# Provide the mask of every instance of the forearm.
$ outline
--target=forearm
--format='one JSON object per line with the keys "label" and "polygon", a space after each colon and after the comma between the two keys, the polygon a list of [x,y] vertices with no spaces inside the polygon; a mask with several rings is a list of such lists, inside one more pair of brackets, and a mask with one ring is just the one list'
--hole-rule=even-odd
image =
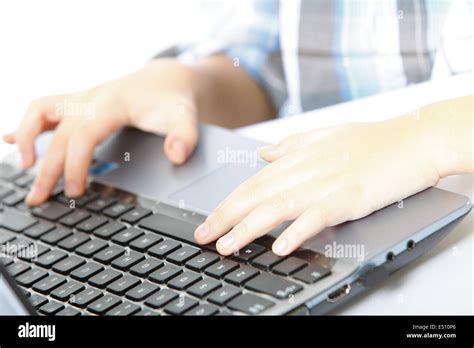
{"label": "forearm", "polygon": [[440,102],[423,107],[420,111],[420,118],[423,125],[427,132],[426,136],[431,138],[433,145],[433,158],[439,174],[440,178],[451,175],[473,173],[474,171],[474,147],[473,149],[474,126],[473,95]]}
{"label": "forearm", "polygon": [[270,101],[260,86],[251,77],[245,70],[239,67],[235,67],[231,59],[223,55],[216,55],[208,58],[191,67],[193,75],[193,90],[195,91],[199,117],[202,121],[230,128],[234,128],[272,119],[276,113]]}

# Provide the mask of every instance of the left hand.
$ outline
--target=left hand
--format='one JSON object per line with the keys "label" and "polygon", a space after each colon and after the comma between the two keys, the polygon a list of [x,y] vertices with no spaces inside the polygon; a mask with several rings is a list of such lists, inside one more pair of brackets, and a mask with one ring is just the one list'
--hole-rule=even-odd
{"label": "left hand", "polygon": [[290,136],[275,146],[264,147],[260,152],[261,157],[271,163],[238,187],[216,208],[195,232],[195,239],[204,245],[217,239],[217,250],[224,255],[229,255],[286,221],[296,220],[276,239],[272,247],[273,252],[279,255],[288,255],[305,241],[327,227],[364,217],[375,211],[436,184],[440,177],[435,161],[436,145],[420,120],[408,116],[379,123],[352,124],[306,132]]}

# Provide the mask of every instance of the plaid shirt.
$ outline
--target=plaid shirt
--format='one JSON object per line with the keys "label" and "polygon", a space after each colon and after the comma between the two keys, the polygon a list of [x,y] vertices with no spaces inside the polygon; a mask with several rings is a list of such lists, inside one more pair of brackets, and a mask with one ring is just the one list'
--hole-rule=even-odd
{"label": "plaid shirt", "polygon": [[247,1],[242,0],[236,8],[236,12],[228,22],[217,30],[209,40],[179,49],[179,59],[185,62],[192,62],[214,53],[225,53],[239,66],[243,67],[265,90],[282,116],[289,115],[379,93],[434,78],[471,70],[474,59],[473,48],[473,11],[474,5],[471,1],[453,0],[388,0],[379,1],[359,0],[262,0]]}

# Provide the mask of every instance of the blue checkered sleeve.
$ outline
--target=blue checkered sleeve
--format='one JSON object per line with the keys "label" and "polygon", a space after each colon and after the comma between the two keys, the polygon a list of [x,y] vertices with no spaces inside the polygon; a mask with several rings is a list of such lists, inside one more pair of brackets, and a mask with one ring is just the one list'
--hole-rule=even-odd
{"label": "blue checkered sleeve", "polygon": [[225,54],[232,59],[235,65],[243,68],[259,83],[263,83],[262,68],[269,56],[280,51],[279,28],[279,0],[254,0],[252,1],[244,2],[244,5],[238,7],[238,13],[224,26],[218,29],[209,39],[204,42],[197,43],[192,45],[182,46],[178,48],[178,57],[181,61],[191,63],[210,55],[220,53]]}

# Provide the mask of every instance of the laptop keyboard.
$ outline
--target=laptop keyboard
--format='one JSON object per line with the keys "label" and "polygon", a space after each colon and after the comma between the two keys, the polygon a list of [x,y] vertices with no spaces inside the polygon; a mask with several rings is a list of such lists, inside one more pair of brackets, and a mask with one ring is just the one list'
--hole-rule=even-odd
{"label": "laptop keyboard", "polygon": [[193,239],[195,224],[144,207],[129,199],[124,199],[115,189],[93,184],[83,197],[72,200],[64,195],[61,184],[56,189],[52,198],[41,206],[30,208],[25,205],[24,198],[34,178],[32,174],[0,162],[0,235],[1,261],[23,290],[39,314],[47,315],[194,315],[265,314],[267,310],[302,291],[305,287],[331,274],[328,259],[312,252],[311,262],[297,256],[279,257],[270,251],[270,237],[264,237],[249,245],[231,257],[223,257],[216,252],[214,245],[198,246]]}

